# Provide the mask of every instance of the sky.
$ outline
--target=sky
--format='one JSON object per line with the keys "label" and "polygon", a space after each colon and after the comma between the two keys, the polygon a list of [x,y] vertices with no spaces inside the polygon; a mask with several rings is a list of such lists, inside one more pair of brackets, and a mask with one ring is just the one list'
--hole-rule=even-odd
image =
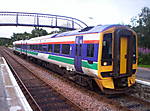
{"label": "sky", "polygon": [[[0,4],[0,11],[4,11],[21,12],[41,13],[47,14],[51,14],[67,16],[76,18],[81,20],[85,22],[87,25],[92,26],[98,25],[100,24],[104,25],[105,24],[120,24],[118,23],[125,24],[130,24],[130,22],[131,18],[138,15],[143,7],[149,7],[150,5],[150,0],[2,0]],[[1,26],[0,29],[0,37],[7,37],[9,38],[13,33],[17,33],[30,32],[34,27],[8,27]],[[45,29],[49,32],[52,30],[47,28]]]}

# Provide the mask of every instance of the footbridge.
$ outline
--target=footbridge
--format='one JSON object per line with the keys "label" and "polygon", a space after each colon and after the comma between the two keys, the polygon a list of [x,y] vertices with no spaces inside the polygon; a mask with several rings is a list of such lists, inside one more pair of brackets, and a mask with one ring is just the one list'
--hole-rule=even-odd
{"label": "footbridge", "polygon": [[78,19],[70,17],[57,15],[48,14],[36,13],[17,12],[0,12],[0,26],[25,26],[42,27],[59,28],[64,28],[69,30],[73,30],[87,27],[87,25],[82,21]]}

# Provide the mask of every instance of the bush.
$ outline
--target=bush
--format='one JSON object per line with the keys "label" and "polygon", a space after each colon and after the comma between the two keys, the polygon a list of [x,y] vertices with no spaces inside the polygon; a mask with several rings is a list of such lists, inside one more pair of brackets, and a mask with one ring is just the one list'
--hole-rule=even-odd
{"label": "bush", "polygon": [[139,53],[139,62],[138,60],[139,64],[147,65],[150,65],[150,53],[148,54],[143,54]]}

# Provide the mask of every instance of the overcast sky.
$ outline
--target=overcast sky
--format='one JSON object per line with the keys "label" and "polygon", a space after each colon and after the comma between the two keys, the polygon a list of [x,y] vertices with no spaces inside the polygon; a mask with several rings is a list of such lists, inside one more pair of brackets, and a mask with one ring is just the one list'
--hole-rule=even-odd
{"label": "overcast sky", "polygon": [[[120,23],[129,24],[132,17],[138,15],[143,7],[145,7],[145,6],[150,8],[150,0],[2,0],[0,4],[0,11],[7,11],[26,12],[40,13],[51,14],[62,15],[67,16],[74,17],[83,21],[89,25],[108,24],[116,24]],[[0,27],[0,37],[10,37],[14,31],[15,33],[19,32],[23,32],[25,31],[30,32],[34,28],[30,27]]]}

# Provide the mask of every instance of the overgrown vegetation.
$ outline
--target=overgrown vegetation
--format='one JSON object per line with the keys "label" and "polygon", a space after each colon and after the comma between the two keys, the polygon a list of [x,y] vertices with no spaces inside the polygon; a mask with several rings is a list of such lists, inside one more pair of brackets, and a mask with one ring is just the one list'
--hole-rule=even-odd
{"label": "overgrown vegetation", "polygon": [[0,46],[10,46],[11,44],[11,39],[7,38],[5,38],[1,37],[0,40]]}
{"label": "overgrown vegetation", "polygon": [[140,48],[139,49],[139,64],[146,65],[150,65],[150,9],[148,7],[144,7],[141,11],[137,17],[134,17],[131,19],[132,25],[133,30],[135,30],[138,36],[138,44]]}

